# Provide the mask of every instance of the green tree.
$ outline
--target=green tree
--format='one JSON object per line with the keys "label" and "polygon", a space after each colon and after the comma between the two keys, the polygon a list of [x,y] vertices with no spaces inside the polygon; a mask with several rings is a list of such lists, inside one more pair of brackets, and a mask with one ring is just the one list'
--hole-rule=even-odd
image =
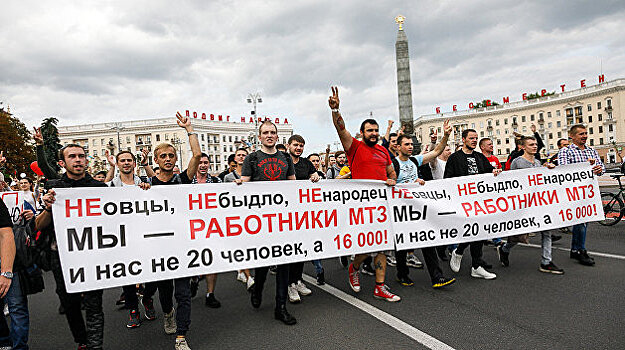
{"label": "green tree", "polygon": [[47,162],[50,166],[57,171],[60,171],[60,167],[58,164],[58,150],[63,146],[60,144],[60,140],[58,136],[58,130],[56,126],[59,121],[54,117],[49,117],[44,119],[41,125],[41,132],[43,137],[44,143],[44,149]]}
{"label": "green tree", "polygon": [[0,108],[0,149],[3,153],[6,160],[3,171],[6,175],[15,176],[23,172],[32,177],[35,176],[30,169],[30,164],[36,159],[32,143],[31,135],[27,128],[20,120],[4,110]]}

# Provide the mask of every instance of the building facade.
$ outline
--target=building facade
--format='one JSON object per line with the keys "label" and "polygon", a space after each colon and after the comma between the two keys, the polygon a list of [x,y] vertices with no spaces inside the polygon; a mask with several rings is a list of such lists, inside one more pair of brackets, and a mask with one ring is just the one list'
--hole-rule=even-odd
{"label": "building facade", "polygon": [[[92,170],[98,170],[106,168],[106,160],[104,155],[107,150],[112,154],[116,154],[120,150],[127,150],[139,155],[143,149],[148,149],[148,164],[153,165],[153,155],[152,150],[160,143],[167,142],[173,144],[178,152],[178,166],[184,170],[191,156],[191,151],[186,131],[177,125],[175,117],[139,120],[111,123],[101,123],[59,127],[59,138],[62,145],[72,143],[79,144],[84,147],[91,162]],[[209,156],[211,172],[219,172],[227,168],[227,157],[241,147],[249,147],[253,149],[258,146],[257,135],[258,120],[242,117],[240,122],[230,121],[231,117],[207,118],[198,117],[197,113],[191,113],[194,131],[197,132],[201,150]],[[270,118],[277,126],[278,130],[279,142],[285,143],[293,133],[293,127],[286,118]]]}
{"label": "building facade", "polygon": [[557,141],[562,138],[567,138],[569,128],[575,124],[584,124],[588,130],[588,139],[587,144],[595,148],[606,164],[622,162],[621,151],[625,142],[625,79],[615,80],[538,98],[482,108],[427,115],[423,115],[415,120],[415,133],[420,143],[428,143],[430,132],[434,129],[438,130],[439,140],[442,135],[441,128],[444,120],[449,118],[453,126],[453,133],[450,139],[454,146],[461,144],[461,134],[464,129],[476,129],[480,138],[488,137],[493,140],[494,154],[502,160],[515,148],[513,131],[528,136],[532,134],[531,125],[535,125],[545,144],[544,155],[548,156],[557,153]]}

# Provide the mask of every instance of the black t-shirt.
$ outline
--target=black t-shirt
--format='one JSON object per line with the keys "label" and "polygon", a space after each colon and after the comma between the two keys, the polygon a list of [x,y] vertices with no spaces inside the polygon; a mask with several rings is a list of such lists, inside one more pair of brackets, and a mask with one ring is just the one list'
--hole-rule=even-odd
{"label": "black t-shirt", "polygon": [[267,154],[259,150],[254,152],[247,156],[243,164],[241,176],[250,176],[252,181],[270,181],[285,180],[290,176],[295,174],[294,166],[290,156],[283,152],[279,151],[274,154]]}
{"label": "black t-shirt", "polygon": [[295,171],[295,175],[297,180],[306,180],[310,179],[311,174],[315,173],[316,171],[311,161],[305,158],[300,157],[299,161],[295,164],[294,165]]}
{"label": "black t-shirt", "polygon": [[0,228],[12,227],[13,225],[8,209],[5,204],[4,201],[0,200]]}
{"label": "black t-shirt", "polygon": [[471,175],[479,174],[479,170],[477,164],[477,160],[474,154],[473,153],[471,154],[465,154],[467,160],[468,170],[468,174]]}
{"label": "black t-shirt", "polygon": [[174,175],[168,182],[164,182],[160,180],[155,176],[151,178],[151,182],[152,186],[161,185],[166,185],[187,184],[191,184],[193,180],[189,178],[187,174],[187,170],[186,170],[177,175]]}

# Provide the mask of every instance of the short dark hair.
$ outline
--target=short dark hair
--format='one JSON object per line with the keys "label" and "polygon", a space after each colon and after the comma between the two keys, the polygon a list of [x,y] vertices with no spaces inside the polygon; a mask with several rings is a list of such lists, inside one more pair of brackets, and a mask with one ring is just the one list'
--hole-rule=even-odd
{"label": "short dark hair", "polygon": [[227,163],[230,163],[235,161],[235,154],[230,154],[227,159]]}
{"label": "short dark hair", "polygon": [[409,135],[401,134],[403,135],[399,135],[396,142],[397,142],[397,145],[401,146],[401,142],[402,143],[404,139],[410,139],[411,141],[411,137],[407,136]]}
{"label": "short dark hair", "polygon": [[321,158],[319,154],[317,153],[313,153],[309,155],[308,155],[307,159],[309,159],[314,156],[317,156],[315,157]]}
{"label": "short dark hair", "polygon": [[202,152],[200,158],[200,159],[203,158],[209,158],[210,161],[210,158],[209,157],[206,153]]}
{"label": "short dark hair", "polygon": [[94,176],[102,175],[106,176],[107,175],[107,171],[101,170],[103,171],[98,171]]}
{"label": "short dark hair", "polygon": [[568,139],[562,138],[557,141],[557,146],[560,147],[563,141],[568,141]]}
{"label": "short dark hair", "polygon": [[277,144],[276,147],[277,150],[286,151],[287,151],[287,149],[285,145],[281,144]]}
{"label": "short dark hair", "polygon": [[493,141],[490,138],[486,137],[484,138],[482,138],[479,142],[478,144],[481,149],[481,145],[482,146],[484,142],[489,141]]}
{"label": "short dark hair", "polygon": [[132,152],[125,150],[126,151],[121,151],[116,154],[116,159],[117,163],[119,161],[119,157],[123,154],[130,154],[134,162],[136,162],[136,158],[134,154]]}
{"label": "short dark hair", "polygon": [[524,145],[525,145],[526,141],[528,140],[532,140],[536,141],[536,138],[533,136],[523,136],[521,139],[521,144]]}
{"label": "short dark hair", "polygon": [[287,144],[290,144],[295,141],[300,143],[305,144],[305,140],[304,139],[301,135],[295,134],[291,136],[290,136],[287,142]]}
{"label": "short dark hair", "polygon": [[335,158],[343,154],[346,154],[346,152],[342,151],[338,151],[334,153]]}
{"label": "short dark hair", "polygon": [[389,141],[391,137],[396,137],[399,135],[396,133],[390,133],[389,136]]}
{"label": "short dark hair", "polygon": [[267,119],[263,120],[259,126],[259,135],[260,135],[262,127],[265,125],[272,125],[275,129],[277,134],[278,130],[277,127],[271,120]]}
{"label": "short dark hair", "polygon": [[65,160],[64,155],[64,151],[68,148],[79,148],[83,149],[83,152],[85,152],[84,148],[81,145],[73,143],[69,143],[71,144],[68,144],[59,149],[58,154],[58,160]]}
{"label": "short dark hair", "polygon": [[574,124],[570,129],[568,133],[570,135],[574,133],[579,129],[587,129],[585,128],[587,127],[582,124]]}
{"label": "short dark hair", "polygon": [[362,132],[364,132],[364,128],[366,124],[370,124],[378,126],[378,124],[374,119],[368,118],[370,119],[366,119],[361,123],[360,130]]}
{"label": "short dark hair", "polygon": [[477,132],[477,131],[473,129],[465,129],[464,131],[463,129],[462,135],[461,133],[462,138],[466,138],[470,132],[478,133]]}

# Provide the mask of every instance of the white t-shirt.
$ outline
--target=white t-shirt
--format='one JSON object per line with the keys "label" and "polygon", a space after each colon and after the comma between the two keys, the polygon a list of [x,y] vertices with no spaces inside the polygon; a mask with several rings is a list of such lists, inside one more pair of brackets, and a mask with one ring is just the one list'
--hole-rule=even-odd
{"label": "white t-shirt", "polygon": [[[409,159],[403,162],[398,156],[396,159],[398,161],[400,170],[397,176],[397,183],[413,183],[417,180],[418,174],[417,165],[413,161]],[[417,160],[419,167],[422,163],[423,159],[423,155],[418,155],[414,157]]]}
{"label": "white t-shirt", "polygon": [[437,157],[435,160],[436,162],[436,167],[433,167],[431,162],[430,165],[432,172],[433,179],[442,179],[444,175],[446,163],[447,162],[442,160]]}

